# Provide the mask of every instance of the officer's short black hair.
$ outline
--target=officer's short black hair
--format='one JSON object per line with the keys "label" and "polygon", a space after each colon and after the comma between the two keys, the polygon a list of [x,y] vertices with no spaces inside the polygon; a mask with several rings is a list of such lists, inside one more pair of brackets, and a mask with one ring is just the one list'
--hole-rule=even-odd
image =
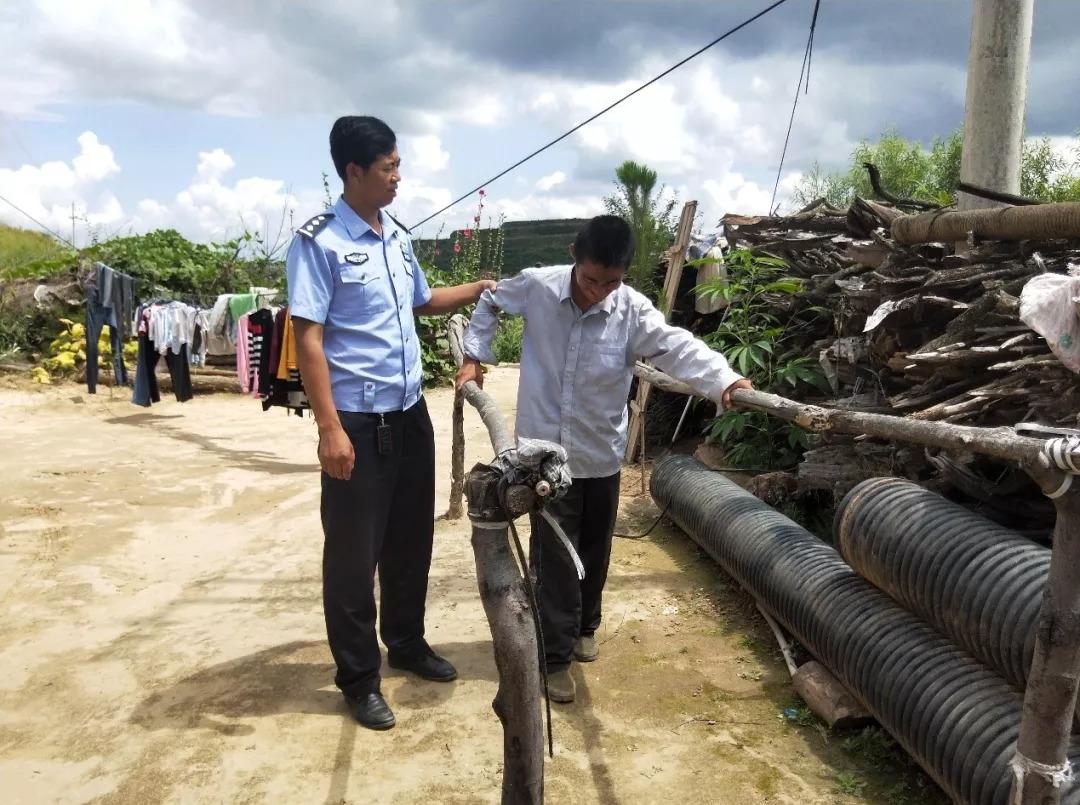
{"label": "officer's short black hair", "polygon": [[579,231],[574,242],[574,255],[576,260],[588,260],[609,268],[628,268],[634,257],[636,247],[634,235],[629,225],[620,217],[612,215],[601,215],[593,218]]}
{"label": "officer's short black hair", "polygon": [[342,116],[335,121],[329,136],[331,155],[338,175],[344,182],[347,164],[354,163],[366,171],[377,158],[392,153],[396,146],[396,136],[391,128],[380,119],[370,116]]}

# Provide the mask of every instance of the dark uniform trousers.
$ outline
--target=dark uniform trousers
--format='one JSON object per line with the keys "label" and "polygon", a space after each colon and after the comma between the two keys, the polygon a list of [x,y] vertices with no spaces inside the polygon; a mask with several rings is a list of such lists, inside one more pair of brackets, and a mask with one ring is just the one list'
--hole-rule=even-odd
{"label": "dark uniform trousers", "polygon": [[355,450],[355,467],[349,481],[336,480],[322,473],[321,515],[325,539],[323,559],[323,601],[329,643],[337,668],[335,683],[347,695],[358,696],[379,690],[381,657],[376,634],[375,574],[378,570],[381,595],[380,635],[387,649],[398,655],[423,648],[425,603],[432,550],[434,522],[434,435],[424,398],[407,410],[383,414],[392,431],[392,450],[387,456],[378,453],[376,429],[380,420],[379,414],[339,412],[340,420]]}
{"label": "dark uniform trousers", "polygon": [[595,478],[575,478],[568,492],[560,499],[547,503],[546,507],[574,545],[585,569],[585,578],[579,582],[572,559],[545,519],[530,513],[531,527],[530,561],[534,576],[548,671],[552,673],[566,669],[571,663],[575,643],[579,636],[592,636],[601,624],[601,600],[609,566],[613,532],[619,503],[620,473],[611,476]]}

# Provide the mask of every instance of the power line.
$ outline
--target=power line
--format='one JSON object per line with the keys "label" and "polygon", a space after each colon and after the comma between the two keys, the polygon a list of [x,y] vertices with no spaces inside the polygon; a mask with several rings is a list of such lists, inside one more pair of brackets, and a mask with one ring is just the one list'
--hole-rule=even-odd
{"label": "power line", "polygon": [[51,228],[39,221],[27,212],[5,197],[0,194],[0,200],[12,207],[18,212],[61,241],[70,246],[73,250],[78,251],[77,247],[70,241]]}
{"label": "power line", "polygon": [[770,215],[774,212],[775,201],[792,129],[800,93],[803,87],[803,81],[805,76],[805,87],[807,94],[809,89],[809,76],[814,36],[821,0],[816,0],[811,21],[810,28],[792,108],[773,191],[769,207]]}
{"label": "power line", "polygon": [[477,192],[569,136],[628,99],[716,45],[730,36],[787,2],[787,0],[777,0],[769,6],[726,32],[698,50],[683,59],[645,83],[620,98],[512,165],[451,202],[441,209],[414,225],[412,229],[417,228],[440,215]]}

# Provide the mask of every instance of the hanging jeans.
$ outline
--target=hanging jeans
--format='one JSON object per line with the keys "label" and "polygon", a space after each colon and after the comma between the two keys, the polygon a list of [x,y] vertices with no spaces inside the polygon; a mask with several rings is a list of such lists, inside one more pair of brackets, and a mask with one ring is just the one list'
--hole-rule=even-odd
{"label": "hanging jeans", "polygon": [[120,385],[128,385],[127,371],[123,362],[122,341],[114,308],[105,307],[94,301],[88,299],[86,310],[86,323],[85,327],[86,345],[86,379],[89,393],[96,394],[99,366],[99,340],[103,326],[109,326],[115,384]]}
{"label": "hanging jeans", "polygon": [[[132,403],[149,408],[152,402],[160,402],[160,396],[155,369],[160,356],[154,343],[144,333],[138,336],[138,354]],[[178,354],[168,350],[164,356],[171,379],[174,393],[178,402],[184,402],[193,398],[187,351],[187,344],[182,344]]]}

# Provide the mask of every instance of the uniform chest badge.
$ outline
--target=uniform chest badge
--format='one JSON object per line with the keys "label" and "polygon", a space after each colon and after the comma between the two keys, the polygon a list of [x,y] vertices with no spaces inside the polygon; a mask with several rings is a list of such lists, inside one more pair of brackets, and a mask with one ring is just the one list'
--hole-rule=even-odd
{"label": "uniform chest badge", "polygon": [[366,253],[352,253],[345,255],[344,260],[348,263],[355,265],[361,265],[365,263],[369,260],[369,255]]}

